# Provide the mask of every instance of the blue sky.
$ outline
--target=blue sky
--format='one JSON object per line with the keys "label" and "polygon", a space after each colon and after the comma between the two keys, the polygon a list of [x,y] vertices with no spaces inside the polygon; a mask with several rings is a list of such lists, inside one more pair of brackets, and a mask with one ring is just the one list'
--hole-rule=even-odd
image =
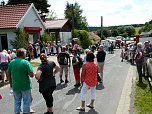
{"label": "blue sky", "polygon": [[48,0],[48,3],[51,4],[50,10],[52,10],[55,12],[56,12],[57,17],[60,19],[64,18],[64,12],[66,5],[67,1],[72,4],[73,3],[77,2],[81,7],[80,7],[83,11],[83,16],[86,16],[89,26],[100,26],[101,24],[100,19],[102,15],[103,17],[103,26],[113,26],[117,25],[136,24],[144,24],[144,23],[149,21],[152,20],[152,0]]}

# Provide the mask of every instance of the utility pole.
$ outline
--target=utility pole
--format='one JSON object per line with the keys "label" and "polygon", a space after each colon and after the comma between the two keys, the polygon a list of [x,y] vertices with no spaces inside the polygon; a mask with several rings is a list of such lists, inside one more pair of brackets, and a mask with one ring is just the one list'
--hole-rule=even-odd
{"label": "utility pole", "polygon": [[101,41],[103,37],[103,16],[101,16]]}
{"label": "utility pole", "polygon": [[74,10],[73,5],[72,3],[72,12],[71,10],[72,14],[72,40],[74,36],[74,13],[73,8]]}

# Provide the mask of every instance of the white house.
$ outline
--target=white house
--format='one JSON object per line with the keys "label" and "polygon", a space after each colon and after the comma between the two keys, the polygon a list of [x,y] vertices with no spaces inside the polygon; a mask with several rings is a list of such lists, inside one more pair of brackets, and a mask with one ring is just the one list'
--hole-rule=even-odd
{"label": "white house", "polygon": [[10,40],[14,40],[16,36],[15,32],[17,28],[21,28],[28,32],[29,34],[29,41],[33,43],[35,40],[39,39],[42,34],[46,28],[37,11],[33,4],[20,4],[16,5],[8,5],[0,6],[0,50],[7,49],[11,49],[14,47],[10,44]]}

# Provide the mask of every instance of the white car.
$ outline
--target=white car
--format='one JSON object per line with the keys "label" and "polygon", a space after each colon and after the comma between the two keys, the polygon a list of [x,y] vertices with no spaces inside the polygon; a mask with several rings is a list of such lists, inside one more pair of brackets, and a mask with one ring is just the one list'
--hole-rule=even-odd
{"label": "white car", "polygon": [[152,87],[152,58],[148,58],[150,59],[147,59],[147,73],[149,81]]}

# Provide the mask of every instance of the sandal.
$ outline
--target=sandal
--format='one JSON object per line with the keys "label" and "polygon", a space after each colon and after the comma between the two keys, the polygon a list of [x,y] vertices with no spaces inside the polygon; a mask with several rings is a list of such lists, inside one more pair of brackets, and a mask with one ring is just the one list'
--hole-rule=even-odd
{"label": "sandal", "polygon": [[85,108],[84,108],[80,106],[76,108],[76,110],[83,111],[85,111]]}
{"label": "sandal", "polygon": [[35,113],[35,111],[34,110],[30,108],[30,113]]}
{"label": "sandal", "polygon": [[92,109],[95,108],[89,104],[86,105],[86,106]]}

